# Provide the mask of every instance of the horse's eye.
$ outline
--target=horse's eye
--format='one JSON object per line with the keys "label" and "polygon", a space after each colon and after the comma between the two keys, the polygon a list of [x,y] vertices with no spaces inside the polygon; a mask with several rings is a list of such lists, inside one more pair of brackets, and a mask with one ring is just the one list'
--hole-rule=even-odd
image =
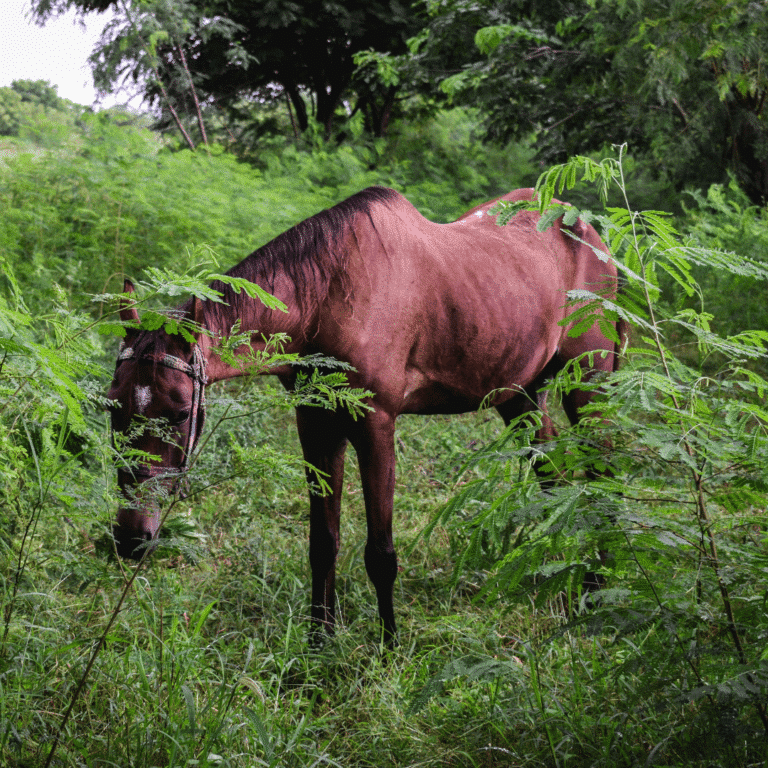
{"label": "horse's eye", "polygon": [[169,412],[163,415],[170,425],[175,426],[179,426],[188,420],[190,414],[190,410],[183,410],[178,412]]}

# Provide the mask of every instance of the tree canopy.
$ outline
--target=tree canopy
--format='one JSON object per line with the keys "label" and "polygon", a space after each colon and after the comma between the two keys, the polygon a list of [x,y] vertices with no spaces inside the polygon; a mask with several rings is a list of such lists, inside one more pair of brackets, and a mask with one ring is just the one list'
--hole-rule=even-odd
{"label": "tree canopy", "polygon": [[406,51],[406,40],[420,28],[418,14],[402,0],[309,0],[299,3],[288,0],[74,0],[39,0],[34,7],[39,20],[73,7],[83,12],[112,9],[115,14],[91,59],[97,85],[108,92],[126,79],[137,83],[148,101],[170,110],[191,99],[196,111],[200,104],[236,110],[247,100],[264,103],[288,98],[296,130],[305,131],[312,117],[329,132],[337,110],[348,99],[347,111],[362,110],[374,132],[383,132],[392,109],[396,89],[373,87],[368,77],[355,81],[354,54],[367,50],[397,53]]}
{"label": "tree canopy", "polygon": [[71,7],[82,12],[111,9],[116,13],[92,57],[97,86],[106,91],[131,81],[151,104],[162,106],[165,124],[175,123],[191,145],[206,140],[203,113],[215,111],[241,123],[254,123],[269,105],[281,104],[296,136],[316,120],[327,133],[359,111],[370,134],[382,136],[399,105],[409,98],[407,116],[450,99],[481,111],[490,141],[533,140],[543,163],[557,162],[575,154],[600,151],[605,145],[626,143],[645,168],[671,190],[722,182],[730,171],[755,204],[768,199],[768,127],[764,110],[768,88],[768,4],[754,0],[556,0],[544,4],[530,0],[426,0],[411,4],[402,0],[138,0],[32,0],[39,21]]}
{"label": "tree canopy", "polygon": [[[722,179],[728,169],[755,203],[768,199],[768,127],[764,110],[768,88],[768,4],[751,0],[639,0],[630,4],[623,0],[555,0],[545,5],[527,0],[447,0],[434,4],[425,49],[434,60],[447,62],[451,74],[441,80],[440,87],[458,101],[478,105],[485,111],[489,138],[501,139],[518,138],[533,133],[544,163],[562,161],[574,154],[600,150],[606,144],[628,142],[634,154],[644,155],[658,176],[668,179],[677,189],[686,184],[700,186]],[[456,35],[461,29],[462,41],[474,34],[474,47],[460,46],[465,60],[456,63]]]}

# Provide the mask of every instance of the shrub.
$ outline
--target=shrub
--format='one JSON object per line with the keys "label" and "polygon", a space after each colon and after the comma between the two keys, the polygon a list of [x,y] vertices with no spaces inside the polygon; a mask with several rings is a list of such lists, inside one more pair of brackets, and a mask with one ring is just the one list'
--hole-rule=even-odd
{"label": "shrub", "polygon": [[[584,383],[574,365],[556,377],[552,390],[599,387],[600,396],[577,428],[566,427],[551,446],[532,445],[532,426],[519,423],[473,457],[468,466],[484,466],[484,475],[470,482],[439,512],[432,524],[445,523],[456,537],[457,580],[490,568],[481,593],[487,600],[562,605],[562,595],[578,594],[586,572],[599,570],[609,585],[596,596],[581,594],[580,608],[542,643],[520,641],[513,653],[525,659],[526,673],[506,655],[456,659],[428,685],[416,702],[421,707],[455,676],[512,680],[528,687],[531,701],[539,708],[553,765],[591,741],[596,715],[574,710],[570,695],[553,710],[554,690],[541,681],[540,660],[573,644],[583,652],[588,638],[596,638],[591,657],[580,655],[580,693],[591,708],[609,683],[613,710],[636,713],[605,733],[595,753],[606,762],[682,764],[697,760],[744,764],[762,760],[768,728],[768,661],[766,657],[768,573],[767,501],[768,411],[764,406],[766,384],[752,364],[765,361],[768,332],[743,330],[725,338],[714,333],[712,316],[671,296],[662,302],[659,273],[687,299],[701,295],[694,269],[717,270],[743,281],[768,278],[762,262],[683,241],[663,213],[631,210],[620,161],[576,158],[539,179],[540,211],[545,212],[552,196],[582,178],[602,185],[617,184],[626,203],[596,218],[626,283],[619,297],[611,302],[579,290],[572,295],[587,326],[589,309],[600,308],[610,320],[621,316],[633,326],[633,343],[620,370],[604,381]],[[543,450],[563,484],[542,491],[520,458]],[[671,344],[678,338],[692,339],[702,363],[712,362],[712,373],[704,374],[682,361]],[[599,480],[586,480],[596,467],[603,468]],[[619,726],[624,740],[613,738]],[[607,561],[596,554],[611,551]]]}

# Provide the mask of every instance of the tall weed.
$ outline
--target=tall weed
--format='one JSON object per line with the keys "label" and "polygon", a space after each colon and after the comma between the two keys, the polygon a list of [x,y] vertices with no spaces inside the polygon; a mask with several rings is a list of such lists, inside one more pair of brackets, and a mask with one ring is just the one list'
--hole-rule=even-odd
{"label": "tall weed", "polygon": [[[767,330],[742,331],[726,337],[716,335],[711,315],[688,304],[702,292],[693,275],[696,267],[754,281],[768,278],[763,262],[699,246],[680,237],[664,213],[632,211],[620,159],[598,163],[579,157],[542,175],[537,185],[543,226],[572,210],[548,207],[552,197],[581,180],[619,188],[626,205],[599,215],[583,214],[598,222],[625,282],[619,297],[610,301],[585,291],[572,291],[578,334],[602,319],[624,318],[634,328],[621,370],[599,382],[583,382],[575,365],[557,375],[552,390],[598,389],[600,395],[578,427],[565,426],[554,444],[537,448],[532,442],[533,425],[520,422],[474,456],[468,466],[483,467],[482,477],[468,482],[432,521],[449,526],[459,543],[455,582],[489,568],[481,593],[487,601],[530,602],[539,609],[570,602],[588,571],[601,570],[608,586],[597,595],[582,594],[575,611],[541,643],[519,641],[515,652],[526,664],[521,671],[507,655],[453,661],[415,701],[420,708],[454,677],[502,679],[530,690],[547,734],[551,765],[568,764],[592,742],[598,689],[609,683],[614,709],[636,714],[604,731],[596,756],[605,761],[689,764],[714,760],[733,765],[763,760],[767,734],[768,664],[765,653],[768,549],[765,470],[768,458],[768,413],[764,406],[766,382],[754,369],[766,359]],[[553,679],[540,676],[542,658],[565,652],[570,645],[582,670],[577,683],[585,699],[578,712],[572,695],[554,709]],[[543,451],[564,482],[542,491],[521,459]],[[693,346],[707,374],[685,362],[674,346],[682,338]],[[659,274],[686,299],[661,296]],[[590,638],[603,638],[590,660]],[[519,208],[509,206],[500,215],[508,218]],[[588,480],[596,468],[602,470],[600,479]]]}

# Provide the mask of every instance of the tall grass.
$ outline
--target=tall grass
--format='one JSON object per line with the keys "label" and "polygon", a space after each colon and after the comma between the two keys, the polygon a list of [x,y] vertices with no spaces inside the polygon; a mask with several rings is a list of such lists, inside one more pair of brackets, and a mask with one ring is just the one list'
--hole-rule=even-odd
{"label": "tall grass", "polygon": [[[686,463],[664,446],[614,435],[618,479],[586,488],[579,480],[581,433],[558,455],[576,479],[547,497],[527,481],[526,441],[516,445],[489,412],[456,417],[404,417],[399,421],[395,533],[401,568],[395,587],[401,646],[385,654],[378,646],[375,601],[363,564],[365,516],[353,451],[348,455],[338,583],[339,631],[317,652],[308,648],[307,500],[300,461],[291,413],[262,380],[253,385],[252,402],[275,402],[213,434],[197,471],[225,480],[173,506],[161,548],[140,567],[116,561],[104,543],[117,505],[111,447],[101,401],[114,359],[114,341],[97,332],[108,323],[109,302],[90,305],[83,294],[108,290],[123,270],[140,275],[145,265],[186,267],[182,243],[210,242],[227,266],[288,225],[374,180],[399,177],[418,206],[446,219],[469,206],[466,191],[491,173],[476,162],[454,182],[441,178],[452,160],[443,150],[457,135],[449,122],[438,125],[432,138],[405,129],[396,139],[408,148],[415,177],[408,179],[394,152],[388,171],[369,167],[377,149],[275,153],[255,169],[223,154],[164,153],[149,134],[96,117],[84,119],[78,146],[38,159],[20,156],[0,169],[2,287],[0,295],[0,765],[26,768],[50,763],[61,766],[408,766],[755,765],[765,761],[752,688],[765,660],[765,521],[760,507],[764,441],[758,401],[728,390],[729,376],[709,377],[727,396],[710,413],[755,447],[747,479],[742,462],[714,473],[713,517],[688,540]],[[600,603],[568,624],[559,592],[587,567],[597,545],[608,541],[615,556]],[[746,662],[741,668],[720,609],[720,588],[699,541],[710,529],[722,543],[720,567],[745,644]],[[551,528],[547,514],[577,488],[590,505],[572,504],[578,526]],[[619,527],[594,527],[588,510],[601,505],[619,519]],[[209,426],[227,405],[228,385],[211,392]],[[616,424],[631,403],[616,397]],[[642,369],[627,364],[625,390]],[[650,433],[658,407],[639,420]],[[544,539],[544,545],[519,573],[515,569]],[[697,666],[705,685],[692,684],[691,665]],[[453,512],[434,526],[436,507]],[[686,298],[668,306],[684,312]],[[616,502],[619,478],[626,496]],[[468,156],[480,151],[466,139]],[[412,147],[431,147],[418,158]],[[713,342],[701,331],[697,343]]]}

